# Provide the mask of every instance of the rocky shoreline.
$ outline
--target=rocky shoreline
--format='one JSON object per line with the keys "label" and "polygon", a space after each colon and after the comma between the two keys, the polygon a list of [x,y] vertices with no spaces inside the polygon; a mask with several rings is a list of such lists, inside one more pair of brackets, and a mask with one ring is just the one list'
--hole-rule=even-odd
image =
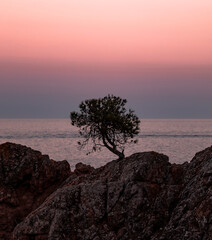
{"label": "rocky shoreline", "polygon": [[58,162],[51,160],[48,156],[25,146],[11,143],[0,144],[0,240],[57,240],[67,239],[117,240],[134,240],[138,239],[151,240],[207,240],[212,239],[212,146],[196,154],[190,163],[178,164],[170,164],[167,156],[154,152],[137,153],[120,161],[115,160],[102,167],[96,169],[81,163],[76,165],[76,169],[72,172],[67,161]]}

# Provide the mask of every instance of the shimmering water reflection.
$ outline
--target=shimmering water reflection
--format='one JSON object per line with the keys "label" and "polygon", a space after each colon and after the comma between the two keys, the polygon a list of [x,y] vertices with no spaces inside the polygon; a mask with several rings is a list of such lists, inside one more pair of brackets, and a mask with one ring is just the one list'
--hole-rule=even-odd
{"label": "shimmering water reflection", "polygon": [[[80,161],[97,167],[103,165],[109,161],[116,159],[116,156],[106,150],[88,155],[86,155],[87,149],[79,151],[77,147],[77,142],[79,139],[78,131],[75,127],[71,126],[69,119],[0,119],[0,143],[9,142],[13,142],[29,146],[40,151],[44,154],[48,154],[53,160],[68,160],[72,168]],[[197,120],[159,119],[146,119],[141,121],[141,128],[138,144],[128,146],[125,152],[127,156],[135,152],[152,151],[156,151],[168,155],[170,159],[170,162],[181,163],[191,160],[195,153],[204,149],[212,144],[212,120]]]}

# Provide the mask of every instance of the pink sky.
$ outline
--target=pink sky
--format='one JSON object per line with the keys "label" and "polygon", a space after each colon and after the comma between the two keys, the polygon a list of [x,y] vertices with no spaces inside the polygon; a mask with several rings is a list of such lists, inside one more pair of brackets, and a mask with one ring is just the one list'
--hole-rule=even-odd
{"label": "pink sky", "polygon": [[44,117],[69,117],[69,112],[76,108],[81,101],[87,98],[102,97],[110,93],[128,99],[129,105],[137,112],[140,117],[149,118],[212,118],[211,102],[212,98],[212,0],[0,0],[0,118]]}
{"label": "pink sky", "polygon": [[79,62],[88,63],[93,62],[110,63],[119,62],[142,63],[201,64],[212,65],[212,1],[210,0],[0,0],[0,21],[1,25],[0,34],[0,60],[19,61],[31,60],[32,61],[56,61]]}

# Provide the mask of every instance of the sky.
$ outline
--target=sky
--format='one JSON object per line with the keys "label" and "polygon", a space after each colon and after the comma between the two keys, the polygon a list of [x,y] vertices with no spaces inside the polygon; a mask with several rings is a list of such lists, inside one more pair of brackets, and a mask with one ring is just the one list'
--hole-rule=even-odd
{"label": "sky", "polygon": [[142,118],[212,118],[212,43],[212,0],[206,0],[106,0],[1,0],[0,5],[0,118],[68,118],[70,111],[76,110],[81,101],[88,98],[103,97],[108,94],[113,94],[128,99],[128,105]]}

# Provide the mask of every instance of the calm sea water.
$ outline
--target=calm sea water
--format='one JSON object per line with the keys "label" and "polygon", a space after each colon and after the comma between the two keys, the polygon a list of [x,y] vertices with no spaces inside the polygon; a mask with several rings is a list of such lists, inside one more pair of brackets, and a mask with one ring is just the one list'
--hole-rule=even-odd
{"label": "calm sea water", "polygon": [[[75,127],[71,126],[69,119],[0,119],[0,143],[9,142],[19,143],[40,151],[44,154],[48,154],[53,160],[68,160],[73,169],[77,162],[83,162],[97,167],[103,165],[107,162],[117,158],[106,149],[94,154],[86,155],[87,150],[78,150],[77,145],[79,138],[78,131]],[[141,129],[138,143],[127,147],[125,151],[126,156],[136,152],[151,151],[156,151],[168,155],[170,159],[170,162],[181,163],[191,160],[195,153],[203,149],[212,145],[212,120],[190,120],[150,119],[141,120]]]}

